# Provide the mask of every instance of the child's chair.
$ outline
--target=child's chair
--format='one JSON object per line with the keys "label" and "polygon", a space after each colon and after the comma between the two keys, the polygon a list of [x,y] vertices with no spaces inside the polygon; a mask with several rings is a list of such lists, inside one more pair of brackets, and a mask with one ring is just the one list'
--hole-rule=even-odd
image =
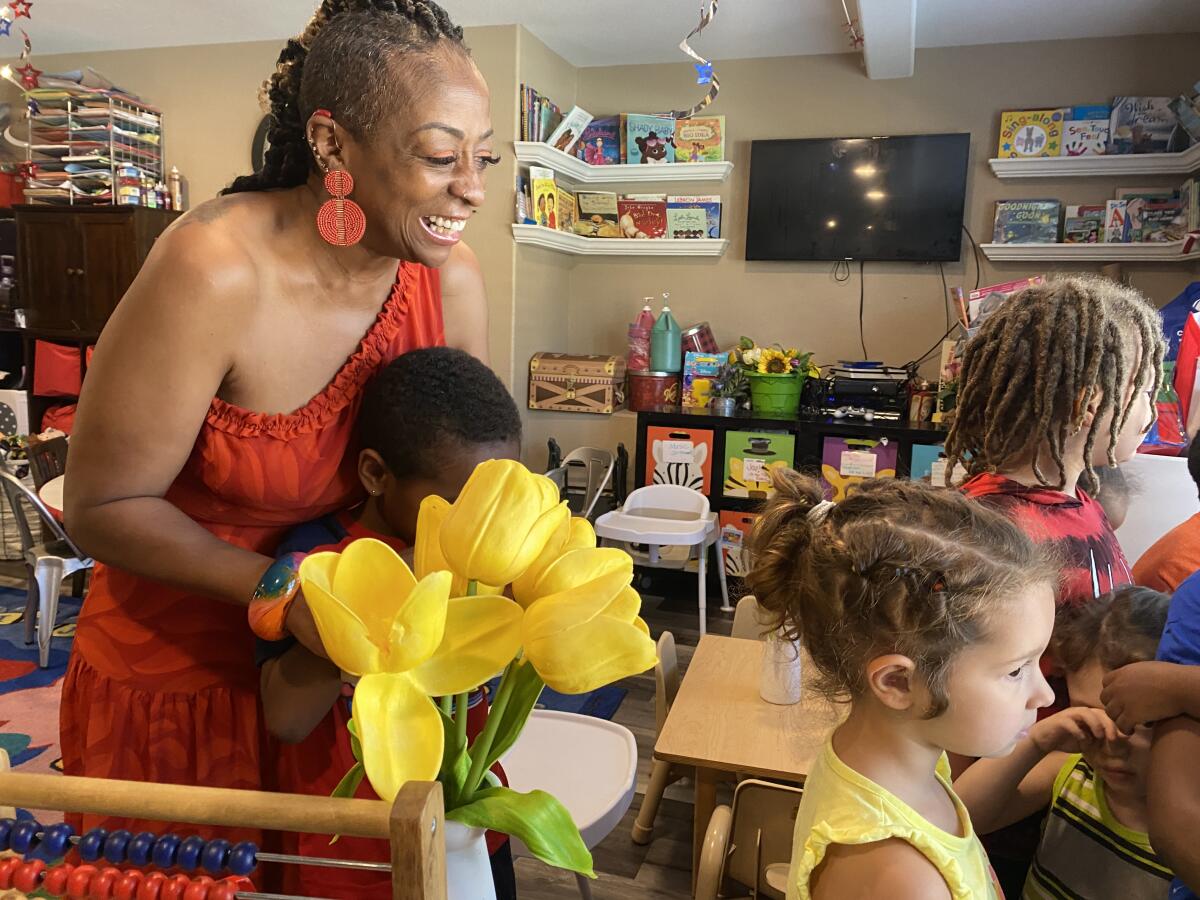
{"label": "child's chair", "polygon": [[728,892],[719,894],[723,881],[728,879],[751,891],[749,897],[783,898],[786,893],[796,815],[803,793],[800,788],[747,778],[735,787],[732,807],[723,805],[716,808],[708,826],[697,870],[695,900],[716,900],[717,896],[730,897]]}
{"label": "child's chair", "polygon": [[[580,447],[570,452],[559,465],[546,473],[559,487],[569,501],[571,493],[582,494],[578,516],[591,520],[600,497],[612,481],[614,469],[614,457],[611,451],[592,447]],[[585,478],[573,479],[571,475],[581,469]],[[582,481],[582,487],[572,481]]]}
{"label": "child's chair", "polygon": [[735,611],[731,634],[733,638],[753,640],[765,640],[772,629],[769,616],[762,611],[755,596],[751,594],[745,594],[738,602]]}
{"label": "child's chair", "polygon": [[[722,543],[717,514],[711,512],[708,499],[701,493],[679,485],[656,484],[639,488],[631,492],[622,508],[601,515],[595,522],[595,531],[600,541],[622,545],[638,565],[684,568],[694,553],[698,563],[698,592],[699,634],[706,634],[707,590],[707,558],[710,547],[715,551],[722,597],[722,610],[733,612],[728,602],[728,592],[721,552]],[[660,547],[683,547],[683,555],[669,559],[660,554]],[[631,545],[648,545],[645,553]]]}
{"label": "child's chair", "polygon": [[[667,787],[685,777],[692,775],[692,767],[671,764],[655,758],[644,799],[632,829],[633,842],[644,845],[650,842],[658,808]],[[655,669],[656,689],[655,694],[656,740],[661,733],[671,706],[679,690],[680,679],[675,641],[672,632],[664,631],[658,640],[657,647],[658,662]]]}

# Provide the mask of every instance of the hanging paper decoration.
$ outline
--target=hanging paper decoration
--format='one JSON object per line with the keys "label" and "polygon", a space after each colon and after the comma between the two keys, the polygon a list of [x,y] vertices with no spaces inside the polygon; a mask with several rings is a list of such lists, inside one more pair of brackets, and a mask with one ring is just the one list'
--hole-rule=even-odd
{"label": "hanging paper decoration", "polygon": [[31,18],[31,10],[32,4],[31,0],[11,0],[9,5],[13,13],[14,19],[22,17]]}
{"label": "hanging paper decoration", "polygon": [[28,63],[14,71],[20,75],[21,84],[27,89],[36,89],[39,85],[39,77],[43,72],[37,69],[30,63]]}
{"label": "hanging paper decoration", "polygon": [[32,48],[31,41],[27,33],[24,29],[19,29],[23,39],[23,51],[20,57],[23,61],[28,59],[30,57]]}
{"label": "hanging paper decoration", "polygon": [[845,19],[843,27],[850,39],[852,49],[860,49],[864,43],[864,39],[858,27],[859,23],[857,19],[851,17],[845,0],[841,0]]}
{"label": "hanging paper decoration", "polygon": [[698,103],[689,109],[672,111],[665,114],[677,119],[686,119],[691,118],[711,104],[719,92],[720,84],[710,61],[696,53],[689,45],[689,40],[700,34],[715,16],[719,0],[709,0],[706,6],[702,6],[699,24],[679,43],[679,49],[695,60],[698,75],[697,84],[710,84],[708,92]]}
{"label": "hanging paper decoration", "polygon": [[0,17],[0,36],[8,37],[11,33],[12,21],[6,18]]}

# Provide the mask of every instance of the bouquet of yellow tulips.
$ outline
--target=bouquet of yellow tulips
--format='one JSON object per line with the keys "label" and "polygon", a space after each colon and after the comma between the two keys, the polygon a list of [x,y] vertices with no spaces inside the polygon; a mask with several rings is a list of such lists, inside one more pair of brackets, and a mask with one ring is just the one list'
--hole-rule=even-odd
{"label": "bouquet of yellow tulips", "polygon": [[[307,556],[300,568],[301,586],[331,661],[358,680],[352,703],[352,746],[358,761],[334,794],[352,796],[364,774],[379,797],[391,802],[407,780],[441,780],[449,820],[514,835],[545,862],[593,877],[591,857],[565,807],[544,791],[521,793],[485,781],[489,769],[515,742],[545,685],[564,693],[583,693],[655,666],[656,648],[640,615],[640,597],[632,587],[632,559],[621,550],[597,548],[595,534],[587,520],[572,518],[554,483],[511,460],[482,462],[452,505],[436,495],[423,500],[418,518],[413,570],[387,545],[368,538],[351,543],[343,552]],[[468,692],[503,672],[482,733],[468,746],[466,732]]]}

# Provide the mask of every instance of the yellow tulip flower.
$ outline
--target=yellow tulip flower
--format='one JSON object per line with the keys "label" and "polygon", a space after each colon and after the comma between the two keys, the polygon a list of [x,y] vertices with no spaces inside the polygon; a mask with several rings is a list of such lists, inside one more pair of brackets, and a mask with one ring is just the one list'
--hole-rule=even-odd
{"label": "yellow tulip flower", "polygon": [[469,580],[488,585],[506,585],[518,578],[541,554],[545,546],[571,516],[567,505],[559,500],[559,489],[549,478],[531,473],[519,462],[512,460],[490,460],[479,464],[444,518],[440,532],[441,551],[451,570]]}
{"label": "yellow tulip flower", "polygon": [[352,702],[367,776],[379,797],[391,801],[407,779],[434,780],[440,770],[444,746],[443,725],[431,696],[456,694],[471,690],[502,670],[519,650],[522,610],[514,601],[498,596],[450,598],[451,573],[435,570],[418,581],[403,560],[386,544],[369,538],[353,542],[342,553],[320,553],[307,557],[300,566],[301,586],[330,659],[346,672],[361,676]]}
{"label": "yellow tulip flower", "polygon": [[[569,521],[565,522],[546,544],[542,552],[523,574],[512,583],[513,595],[520,604],[526,608],[541,596],[554,592],[538,588],[538,582],[550,567],[568,552],[579,549],[596,549],[596,537],[593,527],[587,519],[573,516]],[[630,559],[626,554],[622,553],[625,558]]]}
{"label": "yellow tulip flower", "polygon": [[560,693],[581,694],[651,668],[656,664],[656,648],[645,622],[639,616],[641,598],[631,586],[632,561],[619,566],[609,554],[622,551],[586,550],[570,551],[546,571],[539,584],[562,589],[534,601],[526,610],[522,625],[525,656],[548,686]]}
{"label": "yellow tulip flower", "polygon": [[[430,495],[421,502],[417,520],[413,567],[418,580],[432,572],[450,569],[442,552],[440,540],[442,525],[451,507],[450,503],[440,496]],[[468,581],[464,575],[453,573],[451,596],[459,597],[467,595]],[[478,585],[475,593],[481,595],[500,595],[503,586]]]}

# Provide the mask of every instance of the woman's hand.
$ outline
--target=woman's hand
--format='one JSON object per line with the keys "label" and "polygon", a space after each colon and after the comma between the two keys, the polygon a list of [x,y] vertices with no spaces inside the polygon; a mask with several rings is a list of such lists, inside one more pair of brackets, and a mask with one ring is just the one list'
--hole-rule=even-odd
{"label": "woman's hand", "polygon": [[1191,713],[1190,706],[1200,701],[1200,668],[1155,661],[1147,661],[1129,664],[1105,674],[1100,698],[1119,729],[1126,734],[1132,733],[1137,725],[1151,723]]}
{"label": "woman's hand", "polygon": [[1036,723],[1029,731],[1028,738],[1043,755],[1055,752],[1080,753],[1101,742],[1116,740],[1118,736],[1116,725],[1103,710],[1087,707],[1070,707]]}
{"label": "woman's hand", "polygon": [[288,611],[285,623],[288,632],[307,649],[318,657],[328,658],[314,619],[302,592],[298,592]]}

